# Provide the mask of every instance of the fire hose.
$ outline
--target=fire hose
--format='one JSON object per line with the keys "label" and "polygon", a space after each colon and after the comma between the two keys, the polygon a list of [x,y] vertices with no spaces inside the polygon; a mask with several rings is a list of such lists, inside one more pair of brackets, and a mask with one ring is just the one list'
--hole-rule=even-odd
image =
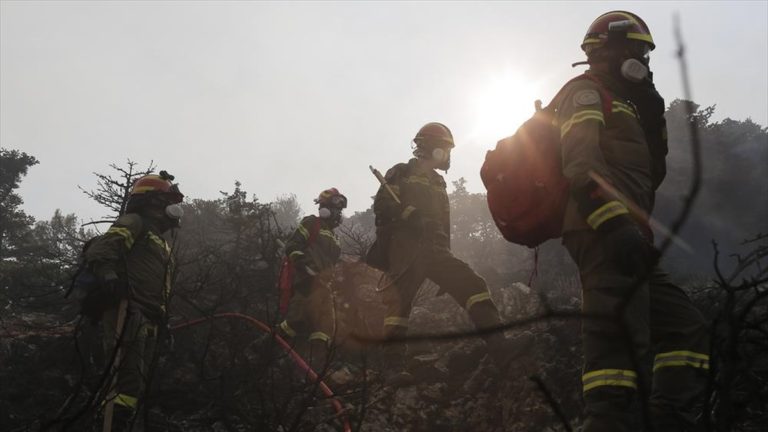
{"label": "fire hose", "polygon": [[270,326],[250,316],[234,312],[228,313],[221,313],[188,321],[171,327],[170,330],[177,330],[189,327],[209,321],[213,319],[224,318],[236,318],[244,320],[265,333],[271,334],[282,348],[309,377],[313,383],[317,383],[324,395],[329,398],[335,411],[342,422],[344,432],[351,432],[351,426],[345,410],[335,396],[333,392],[328,386],[297,352],[291,348],[290,344],[286,340],[274,333]]}

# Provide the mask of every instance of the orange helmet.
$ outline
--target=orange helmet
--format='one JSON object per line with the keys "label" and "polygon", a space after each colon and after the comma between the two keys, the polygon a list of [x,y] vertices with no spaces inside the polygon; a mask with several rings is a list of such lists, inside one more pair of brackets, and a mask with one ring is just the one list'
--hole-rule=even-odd
{"label": "orange helmet", "polygon": [[455,146],[451,131],[446,126],[441,123],[435,122],[431,122],[426,124],[421,128],[413,139],[414,143],[419,147],[426,145],[428,147],[443,147],[447,146],[451,148]]}
{"label": "orange helmet", "polygon": [[321,192],[319,196],[313,201],[322,207],[331,207],[336,208],[343,209],[347,207],[347,198],[342,194],[341,194],[336,187],[328,189]]}
{"label": "orange helmet", "polygon": [[152,174],[141,177],[135,181],[129,194],[131,198],[142,196],[159,195],[174,203],[178,203],[182,202],[184,195],[180,192],[177,184],[172,183],[174,177],[165,171],[160,171],[159,175]]}
{"label": "orange helmet", "polygon": [[610,11],[599,16],[589,27],[581,45],[582,50],[588,53],[594,48],[601,47],[606,43],[610,35],[616,34],[630,40],[634,40],[646,43],[652,51],[655,47],[655,45],[649,29],[645,22],[638,16],[630,12],[622,11]]}

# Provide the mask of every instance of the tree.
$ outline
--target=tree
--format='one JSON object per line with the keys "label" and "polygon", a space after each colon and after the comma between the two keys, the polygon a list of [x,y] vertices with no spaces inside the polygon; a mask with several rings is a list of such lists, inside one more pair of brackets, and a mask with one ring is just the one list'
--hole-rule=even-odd
{"label": "tree", "polygon": [[277,197],[270,205],[271,209],[274,214],[275,221],[280,229],[285,232],[289,232],[295,229],[303,212],[298,202],[295,194],[288,194]]}
{"label": "tree", "polygon": [[23,200],[16,191],[22,178],[26,175],[29,168],[38,164],[38,160],[24,152],[0,148],[0,261],[12,256],[14,252],[20,245],[29,231],[30,226],[34,223],[34,219],[19,208],[23,204]]}
{"label": "tree", "polygon": [[688,125],[694,121],[698,127],[701,140],[702,168],[702,187],[689,221],[680,233],[680,237],[692,248],[687,252],[675,247],[670,250],[669,259],[673,267],[685,268],[692,273],[705,273],[711,270],[712,254],[709,241],[716,239],[725,250],[735,250],[743,240],[765,231],[765,222],[768,218],[768,183],[765,179],[765,167],[768,163],[768,129],[749,120],[739,121],[727,118],[719,122],[712,122],[711,118],[715,111],[715,105],[703,108],[694,103],[695,113],[689,117],[685,108],[686,101],[677,99],[671,103],[666,115],[668,124],[669,146],[667,177],[659,189],[654,217],[667,226],[682,206],[681,198],[688,188],[692,172],[692,163],[689,155],[690,141]]}
{"label": "tree", "polygon": [[152,173],[157,168],[151,160],[144,170],[137,170],[137,163],[128,159],[125,167],[121,167],[115,164],[108,165],[118,174],[116,176],[94,172],[97,178],[97,190],[86,190],[81,187],[79,187],[87,196],[114,213],[105,217],[108,219],[114,219],[125,213],[129,193],[133,184],[138,178]]}

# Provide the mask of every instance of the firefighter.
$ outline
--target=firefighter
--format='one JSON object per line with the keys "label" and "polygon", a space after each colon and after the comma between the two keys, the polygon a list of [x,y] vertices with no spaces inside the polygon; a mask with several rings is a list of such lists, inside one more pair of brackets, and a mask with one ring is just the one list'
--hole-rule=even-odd
{"label": "firefighter", "polygon": [[[386,183],[381,186],[376,194],[373,207],[375,214],[377,238],[367,257],[368,264],[388,272],[391,283],[383,291],[383,301],[385,305],[384,333],[386,339],[401,338],[407,334],[413,301],[422,283],[428,278],[455,299],[468,313],[470,318],[477,328],[484,329],[501,325],[500,316],[484,280],[464,262],[453,255],[450,249],[450,207],[444,179],[436,170],[449,170],[454,141],[450,130],[442,123],[428,123],[421,128],[414,138],[414,157],[406,163],[400,163],[388,170],[385,176]],[[500,331],[482,335],[495,361],[502,368],[523,349],[523,344],[518,344],[515,350]],[[389,365],[398,365],[390,370],[399,372],[392,379],[404,384],[410,383],[413,378],[406,368],[406,345],[402,343],[391,343],[386,348]]]}
{"label": "firefighter", "polygon": [[649,405],[655,431],[686,431],[694,426],[696,410],[709,366],[707,326],[701,314],[682,290],[673,284],[657,264],[659,253],[654,247],[647,216],[653,209],[655,191],[665,176],[665,158],[667,151],[664,101],[655,88],[649,68],[649,53],[655,46],[647,25],[634,13],[614,11],[599,16],[589,28],[581,46],[587,57],[589,79],[575,80],[566,85],[557,103],[557,122],[561,132],[563,172],[570,182],[570,193],[563,225],[563,243],[579,268],[582,287],[584,369],[582,379],[586,416],[584,428],[586,432],[632,430],[630,406],[642,376],[636,366],[651,349],[655,355]]}
{"label": "firefighter", "polygon": [[321,192],[315,202],[318,206],[318,214],[304,217],[286,244],[285,252],[295,269],[293,281],[293,296],[290,300],[285,318],[277,327],[282,335],[294,340],[298,334],[307,335],[310,347],[310,363],[317,372],[324,372],[328,366],[328,353],[335,331],[335,306],[332,299],[333,270],[341,255],[340,241],[334,230],[342,223],[342,210],[347,207],[347,198],[334,187]]}
{"label": "firefighter", "polygon": [[174,177],[162,170],[159,175],[147,175],[137,179],[130,190],[125,212],[104,234],[94,239],[84,252],[85,265],[99,282],[83,301],[83,315],[103,323],[105,356],[113,361],[114,386],[107,392],[105,404],[114,404],[115,421],[118,428],[126,428],[138,409],[150,372],[148,368],[153,356],[159,330],[167,321],[167,309],[174,265],[170,247],[163,237],[164,233],[178,226],[183,212],[180,206],[184,196],[172,181]]}

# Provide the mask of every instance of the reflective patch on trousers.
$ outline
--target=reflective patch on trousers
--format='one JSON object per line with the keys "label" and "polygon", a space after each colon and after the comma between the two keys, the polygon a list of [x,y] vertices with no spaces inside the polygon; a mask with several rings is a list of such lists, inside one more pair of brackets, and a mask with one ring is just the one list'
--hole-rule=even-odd
{"label": "reflective patch on trousers", "polygon": [[582,378],[583,392],[586,392],[595,388],[603,386],[612,386],[627,387],[635,389],[637,388],[637,373],[631,370],[613,369],[602,369],[585,373]]}
{"label": "reflective patch on trousers", "polygon": [[681,350],[656,354],[654,362],[653,371],[666,367],[690,367],[708,370],[709,368],[709,356],[705,354],[691,351]]}

